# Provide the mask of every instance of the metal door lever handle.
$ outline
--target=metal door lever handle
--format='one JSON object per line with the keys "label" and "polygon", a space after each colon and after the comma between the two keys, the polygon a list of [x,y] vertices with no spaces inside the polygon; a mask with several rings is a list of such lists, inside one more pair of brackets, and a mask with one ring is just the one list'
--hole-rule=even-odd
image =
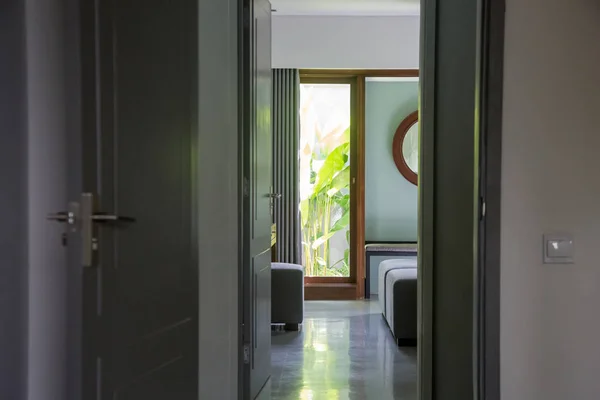
{"label": "metal door lever handle", "polygon": [[123,216],[114,215],[102,213],[96,213],[91,216],[92,220],[96,222],[135,222],[135,218]]}
{"label": "metal door lever handle", "polygon": [[[120,223],[126,223],[135,222],[134,218],[103,213],[94,213],[94,195],[91,193],[82,193],[80,202],[70,202],[68,210],[46,215],[48,220],[69,224],[68,225],[70,232],[81,231],[81,248],[82,264],[85,268],[93,266],[94,258],[94,251],[98,249],[98,242],[94,235],[95,234],[94,223],[102,224],[105,223],[113,225],[117,225]],[[66,233],[63,236],[63,244],[65,243]]]}
{"label": "metal door lever handle", "polygon": [[47,218],[47,220],[62,222],[66,222],[67,221],[69,217],[67,212],[57,212],[59,213],[48,214],[46,218]]}
{"label": "metal door lever handle", "polygon": [[[113,215],[100,213],[96,213],[91,216],[91,219],[96,222],[135,222],[135,219],[131,217]],[[76,216],[72,213],[66,212],[57,212],[59,213],[48,214],[46,218],[48,220],[60,222],[67,222],[73,224]]]}
{"label": "metal door lever handle", "polygon": [[52,213],[47,215],[47,220],[59,222],[64,222],[69,224],[74,225],[76,221],[76,217],[77,217],[75,212],[59,212],[55,213]]}
{"label": "metal door lever handle", "polygon": [[274,199],[280,199],[282,196],[282,194],[278,193],[271,193],[266,196]]}

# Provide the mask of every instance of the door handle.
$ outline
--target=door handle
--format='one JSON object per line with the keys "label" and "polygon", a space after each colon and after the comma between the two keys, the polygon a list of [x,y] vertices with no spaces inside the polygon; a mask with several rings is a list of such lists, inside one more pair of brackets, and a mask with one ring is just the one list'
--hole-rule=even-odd
{"label": "door handle", "polygon": [[53,213],[47,215],[47,220],[59,222],[70,222],[73,217],[68,212],[60,211],[62,212]]}
{"label": "door handle", "polygon": [[[68,224],[70,232],[80,231],[82,248],[81,250],[82,264],[85,268],[93,265],[94,252],[98,247],[98,242],[94,234],[94,223],[117,225],[120,223],[128,223],[135,222],[135,219],[131,217],[115,215],[99,212],[94,212],[95,205],[93,193],[83,193],[79,203],[75,202],[69,203],[68,211],[61,211],[56,213],[48,214],[46,218],[49,220]],[[66,232],[63,235],[63,243],[65,242]]]}
{"label": "door handle", "polygon": [[84,267],[90,267],[93,265],[94,253],[98,248],[98,242],[94,235],[94,222],[103,223],[135,222],[134,218],[103,213],[95,213],[94,210],[95,206],[94,195],[90,193],[83,193],[81,197],[81,224],[82,246],[82,263]]}
{"label": "door handle", "polygon": [[273,199],[280,199],[282,198],[282,194],[278,193],[270,193],[266,196]]}
{"label": "door handle", "polygon": [[75,229],[78,221],[79,215],[79,203],[75,202],[70,202],[68,205],[68,211],[62,211],[55,213],[48,214],[46,218],[48,220],[62,223],[66,223],[70,225]]}
{"label": "door handle", "polygon": [[124,216],[113,215],[104,213],[96,213],[91,216],[91,219],[95,222],[103,223],[110,222],[120,222],[131,223],[136,221],[135,218]]}
{"label": "door handle", "polygon": [[62,211],[55,213],[48,214],[46,217],[47,220],[67,224],[65,231],[61,234],[61,243],[64,247],[68,244],[68,234],[71,232],[76,232],[78,227],[79,209],[79,203],[75,202],[70,202],[68,206],[68,211]]}

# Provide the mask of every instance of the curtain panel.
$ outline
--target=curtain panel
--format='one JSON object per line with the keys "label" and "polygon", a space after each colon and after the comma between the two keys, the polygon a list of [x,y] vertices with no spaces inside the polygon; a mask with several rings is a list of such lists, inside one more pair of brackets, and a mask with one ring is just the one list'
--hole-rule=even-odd
{"label": "curtain panel", "polygon": [[298,163],[299,151],[299,100],[300,84],[299,71],[295,69],[273,69],[273,192],[281,194],[281,198],[275,199],[274,210],[274,220],[277,230],[277,261],[297,264],[301,264],[301,242],[299,212],[299,167]]}

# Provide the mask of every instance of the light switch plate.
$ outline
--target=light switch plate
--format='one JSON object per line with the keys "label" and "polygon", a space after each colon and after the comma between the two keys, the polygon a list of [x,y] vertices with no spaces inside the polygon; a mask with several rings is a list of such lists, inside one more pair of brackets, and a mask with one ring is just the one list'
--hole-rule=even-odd
{"label": "light switch plate", "polygon": [[546,264],[570,264],[574,263],[574,240],[571,234],[545,234],[543,237],[543,262]]}

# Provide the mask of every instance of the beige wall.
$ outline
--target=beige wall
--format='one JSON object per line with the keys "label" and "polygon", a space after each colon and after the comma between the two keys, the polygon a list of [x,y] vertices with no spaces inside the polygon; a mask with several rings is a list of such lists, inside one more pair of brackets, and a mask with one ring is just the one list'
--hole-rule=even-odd
{"label": "beige wall", "polygon": [[32,400],[61,400],[66,398],[67,370],[66,356],[67,352],[67,268],[66,249],[60,245],[60,236],[64,229],[60,224],[48,222],[45,216],[49,213],[63,210],[67,204],[66,139],[67,126],[65,69],[64,12],[61,0],[25,0],[26,19],[28,136],[28,247],[29,261],[28,332],[28,362],[27,399]]}
{"label": "beige wall", "polygon": [[272,62],[274,68],[355,68],[386,69],[417,68],[419,64],[419,16],[280,16],[274,15],[272,21]]}
{"label": "beige wall", "polygon": [[[600,262],[600,144],[600,2],[593,0],[507,0],[506,29],[502,188],[501,345],[502,398],[506,400],[591,400],[600,398]],[[575,236],[576,256],[574,265],[542,265],[542,233],[553,231],[567,231]]]}

